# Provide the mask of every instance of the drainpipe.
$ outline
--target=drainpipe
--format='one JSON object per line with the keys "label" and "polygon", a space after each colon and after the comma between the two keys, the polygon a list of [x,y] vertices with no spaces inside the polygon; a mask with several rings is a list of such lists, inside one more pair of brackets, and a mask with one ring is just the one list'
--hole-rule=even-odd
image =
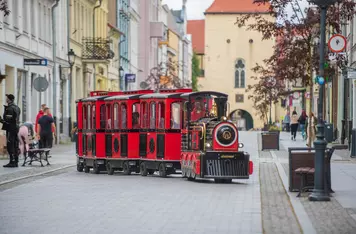
{"label": "drainpipe", "polygon": [[56,40],[56,24],[55,9],[58,5],[59,4],[59,0],[55,0],[57,1],[51,6],[52,20],[52,40],[53,60],[53,64],[54,62],[53,71],[53,116],[56,117],[56,123],[55,121],[56,127],[56,137],[55,142],[59,143],[58,142],[58,125],[57,106],[57,88],[56,86],[57,82],[56,65],[57,67],[56,58],[56,47],[57,49]]}
{"label": "drainpipe", "polygon": [[[95,11],[96,9],[101,7],[102,3],[102,0],[99,0],[99,5],[94,7],[93,12],[93,40],[95,40]],[[93,63],[94,69],[94,92],[96,89],[96,65],[97,64]]]}

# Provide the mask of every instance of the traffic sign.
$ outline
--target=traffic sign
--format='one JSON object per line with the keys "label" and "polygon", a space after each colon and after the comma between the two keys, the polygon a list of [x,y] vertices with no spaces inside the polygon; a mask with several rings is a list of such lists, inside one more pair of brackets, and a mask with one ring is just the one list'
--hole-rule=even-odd
{"label": "traffic sign", "polygon": [[39,92],[43,92],[47,89],[49,84],[46,78],[47,77],[38,77],[33,81],[33,85],[36,91],[37,90]]}
{"label": "traffic sign", "polygon": [[347,43],[347,41],[345,37],[339,34],[335,34],[330,38],[328,42],[328,46],[331,52],[338,53],[343,51],[344,50],[345,50]]}
{"label": "traffic sign", "polygon": [[24,65],[27,66],[47,66],[48,64],[48,60],[46,59],[24,59]]}
{"label": "traffic sign", "polygon": [[299,96],[299,92],[294,92],[293,95],[294,100],[295,99],[299,99],[300,95]]}

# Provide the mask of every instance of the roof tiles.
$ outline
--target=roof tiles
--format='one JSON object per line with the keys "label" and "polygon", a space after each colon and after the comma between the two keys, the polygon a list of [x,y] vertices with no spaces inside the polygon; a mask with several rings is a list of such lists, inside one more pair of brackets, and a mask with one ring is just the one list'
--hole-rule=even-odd
{"label": "roof tiles", "polygon": [[188,20],[187,27],[187,33],[192,35],[192,39],[193,49],[195,53],[200,54],[204,54],[205,50],[205,34],[204,36],[205,30],[205,20]]}
{"label": "roof tiles", "polygon": [[268,3],[258,3],[258,1],[254,0],[215,0],[212,4],[205,12],[207,14],[214,14],[220,13],[224,14],[229,13],[251,13],[258,12],[260,13],[269,11],[270,4]]}

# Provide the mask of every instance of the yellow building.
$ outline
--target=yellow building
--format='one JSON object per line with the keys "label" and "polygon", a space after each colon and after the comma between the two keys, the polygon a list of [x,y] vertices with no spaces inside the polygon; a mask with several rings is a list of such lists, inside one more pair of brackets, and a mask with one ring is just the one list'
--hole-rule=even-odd
{"label": "yellow building", "polygon": [[[236,124],[244,129],[258,128],[263,127],[264,121],[259,118],[259,115],[253,107],[253,101],[247,98],[251,93],[246,92],[247,85],[253,85],[256,81],[250,78],[256,75],[250,70],[258,63],[263,65],[263,60],[269,57],[273,54],[273,47],[276,40],[266,40],[262,41],[261,34],[253,30],[247,31],[245,27],[238,27],[235,23],[238,16],[245,13],[258,12],[265,14],[268,10],[268,6],[263,5],[259,6],[252,3],[252,1],[231,1],[227,4],[226,0],[215,0],[211,6],[205,11],[205,28],[204,57],[205,77],[199,80],[199,90],[211,90],[223,92],[229,94],[229,104],[228,106],[229,116]],[[272,107],[272,122],[277,111]],[[273,21],[275,20],[266,13],[266,17]],[[193,36],[193,45],[194,43],[194,34]]]}
{"label": "yellow building", "polygon": [[[98,0],[70,0],[70,48],[73,49],[76,55],[75,63],[72,69],[72,80],[71,84],[72,98],[73,101],[80,98],[87,97],[92,90],[108,90],[109,83],[108,80],[108,71],[110,63],[110,59],[113,57],[112,46],[108,37],[108,0],[96,1]],[[75,105],[72,105],[71,112],[72,121],[76,117]]]}

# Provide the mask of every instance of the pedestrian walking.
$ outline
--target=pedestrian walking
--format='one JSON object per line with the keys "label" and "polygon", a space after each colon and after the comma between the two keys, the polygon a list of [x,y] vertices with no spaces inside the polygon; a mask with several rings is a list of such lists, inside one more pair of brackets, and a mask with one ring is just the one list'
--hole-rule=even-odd
{"label": "pedestrian walking", "polygon": [[[306,126],[305,126],[307,130],[307,144],[305,144],[309,147],[311,147],[312,144],[315,140],[316,136],[316,132],[317,118],[315,117],[313,112],[310,112],[309,117],[308,117],[306,122]],[[308,126],[311,125],[311,127]]]}
{"label": "pedestrian walking", "polygon": [[[36,117],[35,127],[35,131],[38,135],[39,134],[38,127],[38,122],[40,118],[44,115],[44,110],[47,106],[46,104],[42,104],[41,107],[41,108],[38,113]],[[39,147],[42,148],[41,146],[41,142],[39,142]],[[51,116],[53,115],[49,114],[50,117],[53,117]],[[53,129],[52,130],[53,132]]]}
{"label": "pedestrian walking", "polygon": [[291,118],[291,140],[296,140],[296,135],[298,128],[298,116],[296,111],[293,111]]}
{"label": "pedestrian walking", "polygon": [[50,113],[50,109],[46,106],[43,111],[44,112],[42,117],[38,120],[38,128],[37,137],[39,138],[40,144],[40,148],[52,148],[53,140],[54,135],[55,137],[55,129],[54,120],[51,116]]}
{"label": "pedestrian walking", "polygon": [[302,114],[300,116],[298,120],[300,128],[302,135],[303,140],[305,140],[306,139],[305,126],[307,119],[307,115],[305,110],[302,110]]}
{"label": "pedestrian walking", "polygon": [[289,132],[290,130],[290,120],[291,122],[290,115],[289,110],[288,110],[284,118],[283,123],[286,131]]}
{"label": "pedestrian walking", "polygon": [[21,112],[19,107],[13,103],[15,98],[14,95],[10,94],[6,94],[6,101],[7,105],[5,106],[4,107],[4,113],[2,118],[0,118],[0,122],[3,124],[2,129],[6,131],[7,145],[7,150],[9,154],[9,163],[3,166],[4,167],[10,167],[8,168],[18,167],[18,146],[19,142],[17,136],[18,131],[19,117]]}

